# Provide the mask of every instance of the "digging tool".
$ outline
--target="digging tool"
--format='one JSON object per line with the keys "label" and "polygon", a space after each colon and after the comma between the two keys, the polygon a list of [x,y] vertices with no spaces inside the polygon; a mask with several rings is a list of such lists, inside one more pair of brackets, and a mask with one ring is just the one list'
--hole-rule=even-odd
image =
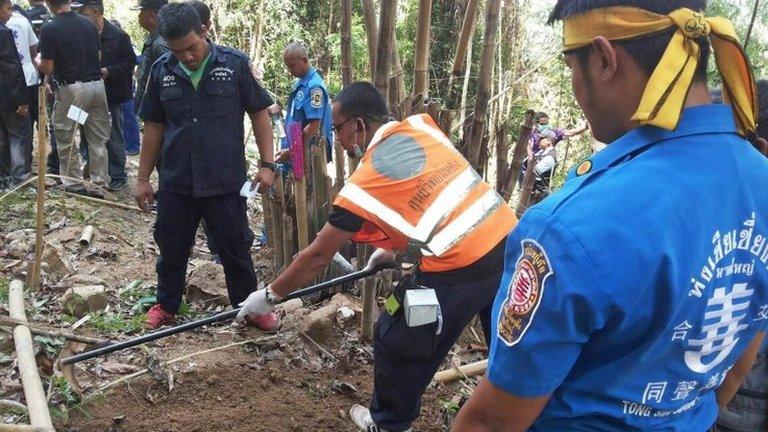
{"label": "digging tool", "polygon": [[[209,317],[152,333],[133,339],[98,348],[81,354],[63,358],[59,361],[62,367],[128,348],[207,325],[232,319],[236,317],[241,308],[238,308]],[[365,278],[386,269],[393,268],[394,263],[385,263],[368,267],[361,270],[322,283],[299,290],[283,298],[280,303],[299,298],[340,284]]]}

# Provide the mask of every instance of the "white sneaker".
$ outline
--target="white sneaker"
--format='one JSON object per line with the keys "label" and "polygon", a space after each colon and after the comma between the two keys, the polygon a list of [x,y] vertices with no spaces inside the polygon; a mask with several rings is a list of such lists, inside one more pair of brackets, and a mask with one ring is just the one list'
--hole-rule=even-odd
{"label": "white sneaker", "polygon": [[[359,404],[355,404],[350,409],[349,413],[352,420],[362,431],[369,432],[388,432],[388,431],[377,426],[372,419],[369,409]],[[410,432],[413,430],[409,429],[404,432]]]}

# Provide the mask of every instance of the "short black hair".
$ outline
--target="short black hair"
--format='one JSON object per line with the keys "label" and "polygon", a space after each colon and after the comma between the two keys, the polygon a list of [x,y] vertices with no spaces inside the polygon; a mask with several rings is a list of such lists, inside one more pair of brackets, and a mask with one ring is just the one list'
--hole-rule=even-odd
{"label": "short black hair", "polygon": [[93,4],[90,4],[83,6],[83,8],[89,8],[93,9],[97,11],[102,15],[104,15],[104,6],[103,4],[99,5]]}
{"label": "short black hair", "polygon": [[334,100],[339,105],[340,113],[346,116],[360,116],[370,120],[383,123],[389,119],[389,113],[385,99],[377,89],[370,82],[361,81],[352,83],[345,87]]}
{"label": "short black hair", "polygon": [[200,17],[193,6],[187,3],[171,3],[161,8],[158,15],[158,29],[160,34],[164,39],[169,40],[179,39],[185,37],[191,32],[202,34],[202,26]]}
{"label": "short black hair", "polygon": [[757,135],[765,139],[768,139],[768,80],[765,79],[757,81],[757,103],[758,107],[757,120]]}
{"label": "short black hair", "polygon": [[70,3],[70,0],[48,0],[51,6],[54,7],[59,7]]}
{"label": "short black hair", "polygon": [[[548,20],[549,24],[597,9],[616,6],[627,6],[640,8],[657,14],[666,15],[680,8],[688,8],[695,11],[703,11],[706,7],[706,0],[558,0]],[[644,72],[650,76],[660,61],[671,40],[674,30],[670,28],[668,31],[657,34],[615,42],[623,47],[627,52],[642,68]],[[700,47],[700,56],[695,77],[701,80],[706,80],[710,46],[709,41],[705,38],[699,38],[695,40]],[[585,64],[590,50],[582,49],[574,52],[578,57],[582,64]]]}
{"label": "short black hair", "polygon": [[202,24],[208,26],[210,25],[211,15],[211,11],[209,7],[203,2],[199,0],[189,0],[188,3],[194,7],[198,14],[200,18]]}
{"label": "short black hair", "polygon": [[534,115],[534,119],[537,121],[542,118],[547,117],[545,118],[549,118],[549,116],[547,113],[543,112],[539,112]]}

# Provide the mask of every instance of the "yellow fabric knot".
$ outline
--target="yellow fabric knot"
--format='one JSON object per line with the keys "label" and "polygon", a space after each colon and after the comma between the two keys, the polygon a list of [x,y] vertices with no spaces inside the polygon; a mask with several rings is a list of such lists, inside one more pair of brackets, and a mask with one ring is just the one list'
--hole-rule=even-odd
{"label": "yellow fabric knot", "polygon": [[676,128],[697,68],[700,48],[693,39],[709,37],[715,54],[716,63],[723,80],[723,100],[733,106],[739,131],[743,136],[756,130],[756,87],[749,62],[739,42],[731,22],[720,17],[708,18],[698,12],[685,8],[680,8],[667,15],[656,14],[640,8],[621,6],[596,9],[564,19],[564,53],[590,45],[596,37],[601,36],[613,41],[629,40],[644,36],[662,33],[671,29],[676,29],[670,42],[658,65],[650,77],[639,106],[632,119],[643,125],[647,124],[671,130]]}

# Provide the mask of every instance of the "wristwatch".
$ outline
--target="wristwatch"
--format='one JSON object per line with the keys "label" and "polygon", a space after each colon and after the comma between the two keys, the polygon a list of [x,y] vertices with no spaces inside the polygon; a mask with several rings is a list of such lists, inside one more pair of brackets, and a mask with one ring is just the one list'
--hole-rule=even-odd
{"label": "wristwatch", "polygon": [[260,167],[269,169],[273,172],[276,172],[277,167],[275,163],[262,161],[260,163]]}

